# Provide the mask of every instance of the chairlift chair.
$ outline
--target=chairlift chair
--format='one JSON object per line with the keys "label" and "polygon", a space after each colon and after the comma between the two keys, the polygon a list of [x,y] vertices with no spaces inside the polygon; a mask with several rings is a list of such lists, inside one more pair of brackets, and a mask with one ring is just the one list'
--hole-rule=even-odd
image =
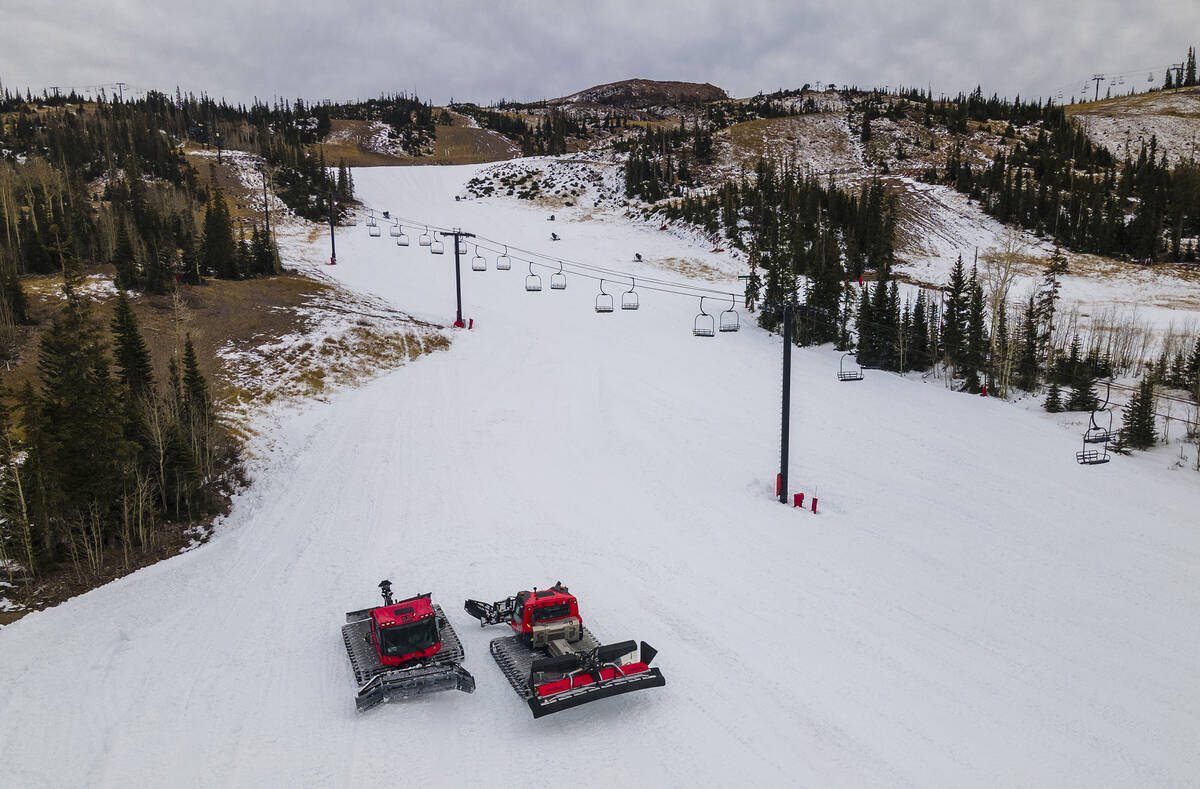
{"label": "chairlift chair", "polygon": [[631,278],[631,288],[622,294],[621,310],[638,310],[640,305],[638,295],[635,290],[636,283],[634,278]]}
{"label": "chairlift chair", "polygon": [[396,224],[389,227],[389,235],[394,238],[398,238],[403,234],[400,225]]}
{"label": "chairlift chair", "polygon": [[542,285],[540,275],[535,274],[532,269],[532,260],[529,263],[529,273],[525,281],[525,290],[531,292],[542,291]]}
{"label": "chairlift chair", "polygon": [[1107,463],[1111,460],[1108,450],[1109,446],[1106,442],[1100,450],[1089,448],[1086,443],[1081,451],[1076,452],[1076,459],[1078,464],[1083,465],[1097,465]]}
{"label": "chairlift chair", "polygon": [[480,254],[478,246],[476,245],[474,258],[472,258],[471,267],[473,271],[487,271],[487,266],[486,259]]}
{"label": "chairlift chair", "polygon": [[852,369],[848,370],[844,367],[844,363],[847,356],[854,356],[854,354],[848,352],[843,354],[839,363],[839,370],[836,376],[840,382],[855,381],[859,381],[864,379],[864,375],[862,367],[857,365],[859,369]]}
{"label": "chairlift chair", "polygon": [[604,279],[600,280],[600,292],[597,296],[595,302],[595,312],[600,313],[612,313],[614,310],[614,303],[613,296],[604,290]]}
{"label": "chairlift chair", "polygon": [[562,268],[562,262],[559,261],[560,269],[551,275],[550,280],[550,288],[554,290],[565,290],[567,286],[566,278]]}
{"label": "chairlift chair", "polygon": [[740,330],[740,319],[739,315],[734,308],[736,303],[736,296],[731,293],[731,307],[727,310],[721,313],[719,325],[719,331],[723,333],[736,332]]}
{"label": "chairlift chair", "polygon": [[376,225],[378,224],[372,224],[368,226],[369,236],[372,237],[380,237],[382,233],[381,228]]}
{"label": "chairlift chair", "polygon": [[495,264],[496,270],[511,270],[511,260],[508,255],[507,246],[505,246],[504,253],[496,258]]}
{"label": "chairlift chair", "polygon": [[373,228],[377,226],[376,220],[373,214],[369,214],[366,222],[366,226]]}
{"label": "chairlift chair", "polygon": [[407,234],[405,234],[401,227],[401,232],[396,237],[396,244],[399,246],[410,246],[410,240]]}
{"label": "chairlift chair", "polygon": [[712,315],[708,314],[704,309],[703,304],[704,296],[700,297],[700,313],[695,317],[693,328],[693,335],[699,337],[711,337],[715,336],[715,321]]}
{"label": "chairlift chair", "polygon": [[443,241],[439,238],[433,238],[430,247],[430,253],[437,255],[442,255],[445,251],[445,246]]}
{"label": "chairlift chair", "polygon": [[467,244],[465,240],[460,238],[458,241],[458,251],[457,249],[459,255],[466,255],[468,251]]}
{"label": "chairlift chair", "polygon": [[428,247],[432,245],[432,238],[428,231],[428,227],[426,227],[425,232],[420,235],[418,240],[419,246],[423,246]]}

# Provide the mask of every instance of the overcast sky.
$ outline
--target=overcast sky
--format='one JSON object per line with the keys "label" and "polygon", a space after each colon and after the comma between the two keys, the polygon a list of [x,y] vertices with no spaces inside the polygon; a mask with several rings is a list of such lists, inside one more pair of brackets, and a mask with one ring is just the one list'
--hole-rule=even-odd
{"label": "overcast sky", "polygon": [[86,86],[123,80],[139,89],[202,91],[240,101],[278,96],[340,99],[406,91],[442,104],[452,99],[484,103],[503,98],[530,100],[568,94],[595,84],[634,77],[714,83],[738,97],[819,80],[840,84],[932,86],[936,94],[970,90],[978,83],[989,93],[1050,96],[1062,88],[1068,98],[1092,72],[1128,72],[1127,83],[1144,89],[1149,71],[1161,85],[1163,65],[1183,58],[1189,45],[1200,43],[1200,0],[1091,0],[922,0],[812,2],[607,0],[542,2],[483,0],[260,2],[148,0],[0,0],[0,79],[6,87]]}

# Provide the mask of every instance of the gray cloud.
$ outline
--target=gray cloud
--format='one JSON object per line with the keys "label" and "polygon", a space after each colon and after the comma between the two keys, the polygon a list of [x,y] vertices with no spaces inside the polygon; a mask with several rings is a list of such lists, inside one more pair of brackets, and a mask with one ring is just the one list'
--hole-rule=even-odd
{"label": "gray cloud", "polygon": [[352,98],[405,90],[440,103],[451,99],[489,102],[503,97],[526,100],[564,95],[594,84],[638,76],[714,83],[739,96],[821,80],[843,84],[932,86],[936,92],[952,93],[982,85],[986,93],[1048,95],[1065,86],[1069,96],[1092,71],[1154,70],[1161,83],[1161,65],[1182,57],[1188,45],[1200,41],[1200,4],[1190,0],[1137,4],[1103,0],[1050,3],[1034,0],[931,0],[924,2],[765,2],[760,0],[663,2],[625,0],[534,2],[528,0],[360,1],[314,5],[276,0],[256,3],[116,0],[112,2],[0,0],[0,78],[8,87],[82,86],[123,80],[139,88],[203,91],[243,102],[256,97]]}

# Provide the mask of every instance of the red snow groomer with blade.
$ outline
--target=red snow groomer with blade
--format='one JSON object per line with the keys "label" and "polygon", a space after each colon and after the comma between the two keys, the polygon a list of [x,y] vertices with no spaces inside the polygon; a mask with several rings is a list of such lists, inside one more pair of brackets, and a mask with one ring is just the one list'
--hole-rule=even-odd
{"label": "red snow groomer with blade", "polygon": [[356,699],[357,710],[361,712],[383,703],[450,689],[474,692],[475,679],[460,664],[465,653],[456,633],[438,605],[432,604],[429,593],[398,601],[393,600],[390,581],[384,580],[379,584],[383,600],[382,606],[347,613],[342,635],[359,690]]}
{"label": "red snow groomer with blade", "polygon": [[659,669],[648,666],[658,652],[644,642],[627,641],[604,646],[583,626],[576,599],[560,581],[549,589],[520,592],[508,599],[490,604],[475,600],[465,601],[465,611],[480,620],[481,625],[507,623],[514,635],[494,639],[489,646],[492,655],[516,692],[525,700],[536,718],[604,698],[666,684]]}

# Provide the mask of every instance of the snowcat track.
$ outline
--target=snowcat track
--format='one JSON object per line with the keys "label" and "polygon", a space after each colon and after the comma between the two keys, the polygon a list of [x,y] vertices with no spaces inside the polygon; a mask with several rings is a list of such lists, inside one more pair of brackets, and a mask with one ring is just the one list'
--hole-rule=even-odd
{"label": "snowcat track", "polygon": [[[540,650],[533,650],[526,646],[517,635],[493,639],[489,646],[492,656],[516,692],[528,705],[535,719],[590,702],[647,688],[665,686],[665,679],[658,668],[565,691],[544,697],[538,696],[529,685],[530,672],[534,661],[543,657]],[[585,627],[581,627],[581,639],[571,645],[579,650],[586,651],[600,646],[599,642]]]}
{"label": "snowcat track", "polygon": [[[534,660],[543,657],[539,651],[535,652],[525,645],[517,635],[493,639],[489,646],[491,653],[513,688],[523,699],[528,700],[534,696],[533,690],[529,688],[528,682]],[[580,640],[571,645],[581,651],[589,650],[601,645],[585,626],[581,626],[581,635]]]}
{"label": "snowcat track", "polygon": [[439,605],[432,605],[436,618],[443,624],[438,628],[443,647],[434,658],[418,664],[396,668],[383,665],[370,640],[370,619],[362,618],[369,610],[347,613],[348,624],[342,627],[343,639],[359,690],[356,700],[357,709],[361,712],[388,701],[450,689],[474,692],[475,678],[460,665],[465,653],[457,634]]}

